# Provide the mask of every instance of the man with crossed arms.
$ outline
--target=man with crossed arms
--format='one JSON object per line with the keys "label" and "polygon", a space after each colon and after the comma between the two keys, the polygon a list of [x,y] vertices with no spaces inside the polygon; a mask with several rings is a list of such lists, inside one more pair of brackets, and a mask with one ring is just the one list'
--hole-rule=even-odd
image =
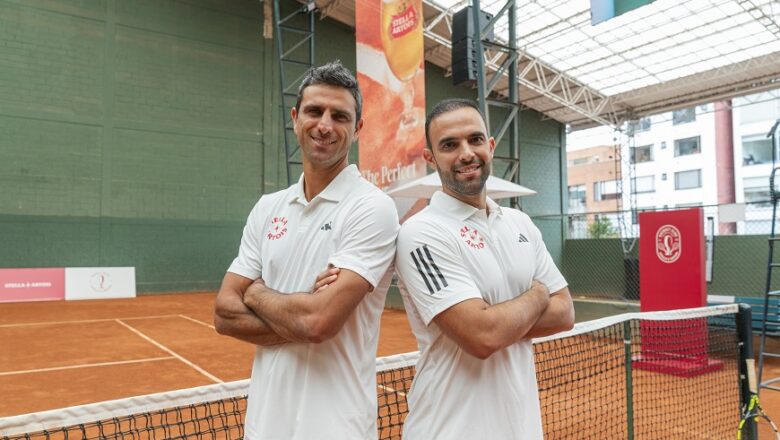
{"label": "man with crossed arms", "polygon": [[225,276],[214,307],[216,331],[258,345],[253,365],[245,425],[245,438],[268,440],[365,440],[376,436],[377,404],[375,362],[380,316],[385,300],[385,291],[374,290],[393,259],[398,225],[396,209],[389,197],[361,177],[356,167],[348,164],[348,151],[362,129],[360,91],[353,75],[338,62],[308,70],[303,79],[295,108],[291,112],[296,136],[302,150],[303,176],[288,189],[262,196],[249,215],[237,256]]}
{"label": "man with crossed arms", "polygon": [[485,182],[490,174],[495,142],[488,134],[484,118],[474,103],[466,100],[446,100],[437,104],[429,114],[426,123],[427,148],[423,151],[426,161],[440,173],[443,191],[433,195],[429,206],[403,223],[399,234],[395,262],[409,319],[421,352],[408,402],[409,410],[403,433],[405,440],[506,439],[539,440],[543,437],[531,338],[570,329],[574,321],[574,312],[566,282],[552,260],[542,240],[541,234],[527,215],[518,210],[502,207],[486,196]]}

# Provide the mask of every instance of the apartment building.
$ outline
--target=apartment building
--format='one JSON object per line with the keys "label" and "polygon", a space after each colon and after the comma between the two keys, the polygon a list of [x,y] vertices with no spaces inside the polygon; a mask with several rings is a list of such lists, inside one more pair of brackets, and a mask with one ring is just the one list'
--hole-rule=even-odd
{"label": "apartment building", "polygon": [[[736,223],[738,230],[722,227],[720,233],[767,233],[771,225],[771,210],[765,209],[769,198],[769,176],[772,170],[773,140],[766,135],[780,117],[780,92],[774,91],[736,99],[732,102],[711,103],[647,117],[626,125],[623,133],[602,127],[570,133],[567,139],[569,213],[589,213],[589,222],[597,214],[617,210],[615,199],[622,197],[622,208],[627,209],[633,204],[637,211],[720,205],[736,203],[746,204],[745,221]],[[622,163],[618,166],[617,148],[622,154]],[[636,217],[626,213],[632,224],[636,225]],[[709,208],[710,215],[717,216],[717,208]],[[617,216],[611,215],[613,223],[622,221]],[[614,181],[622,178],[622,186]],[[620,186],[624,191],[616,195]],[[626,134],[633,133],[633,140]]]}

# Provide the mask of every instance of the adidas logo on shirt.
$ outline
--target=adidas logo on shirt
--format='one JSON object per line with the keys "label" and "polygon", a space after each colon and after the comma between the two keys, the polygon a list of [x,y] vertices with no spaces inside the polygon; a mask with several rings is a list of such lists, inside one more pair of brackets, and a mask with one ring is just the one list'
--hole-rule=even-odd
{"label": "adidas logo on shirt", "polygon": [[321,226],[320,230],[324,231],[328,231],[332,229],[332,221],[326,223]]}
{"label": "adidas logo on shirt", "polygon": [[519,233],[519,242],[524,243],[524,242],[526,243],[530,241],[521,233]]}
{"label": "adidas logo on shirt", "polygon": [[428,249],[427,244],[421,247],[416,249],[410,253],[416,267],[431,295],[433,295],[437,292],[448,286],[448,284],[445,278],[436,264],[431,254]]}

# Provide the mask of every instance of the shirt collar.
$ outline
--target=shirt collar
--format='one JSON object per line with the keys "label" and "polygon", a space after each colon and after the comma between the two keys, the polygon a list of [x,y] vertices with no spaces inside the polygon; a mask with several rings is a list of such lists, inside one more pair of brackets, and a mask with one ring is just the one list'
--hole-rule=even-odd
{"label": "shirt collar", "polygon": [[[360,177],[360,173],[356,165],[352,164],[343,169],[313,200],[319,198],[335,202],[339,202],[345,198],[354,186],[354,180]],[[290,202],[301,202],[307,205],[304,189],[304,176],[302,173],[297,183],[293,189],[293,195]]]}
{"label": "shirt collar", "polygon": [[[454,216],[459,220],[464,220],[479,212],[485,212],[484,211],[461,201],[441,191],[438,191],[432,196],[430,205]],[[502,208],[488,196],[485,201],[491,215],[502,215]]]}

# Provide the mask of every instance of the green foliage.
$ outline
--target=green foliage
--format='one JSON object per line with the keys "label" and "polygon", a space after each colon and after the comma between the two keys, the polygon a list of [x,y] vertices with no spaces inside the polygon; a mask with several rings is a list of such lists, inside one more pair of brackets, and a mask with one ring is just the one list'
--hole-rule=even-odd
{"label": "green foliage", "polygon": [[597,217],[594,221],[589,224],[588,229],[588,236],[591,238],[615,238],[619,236],[618,232],[614,226],[609,218],[605,217]]}

